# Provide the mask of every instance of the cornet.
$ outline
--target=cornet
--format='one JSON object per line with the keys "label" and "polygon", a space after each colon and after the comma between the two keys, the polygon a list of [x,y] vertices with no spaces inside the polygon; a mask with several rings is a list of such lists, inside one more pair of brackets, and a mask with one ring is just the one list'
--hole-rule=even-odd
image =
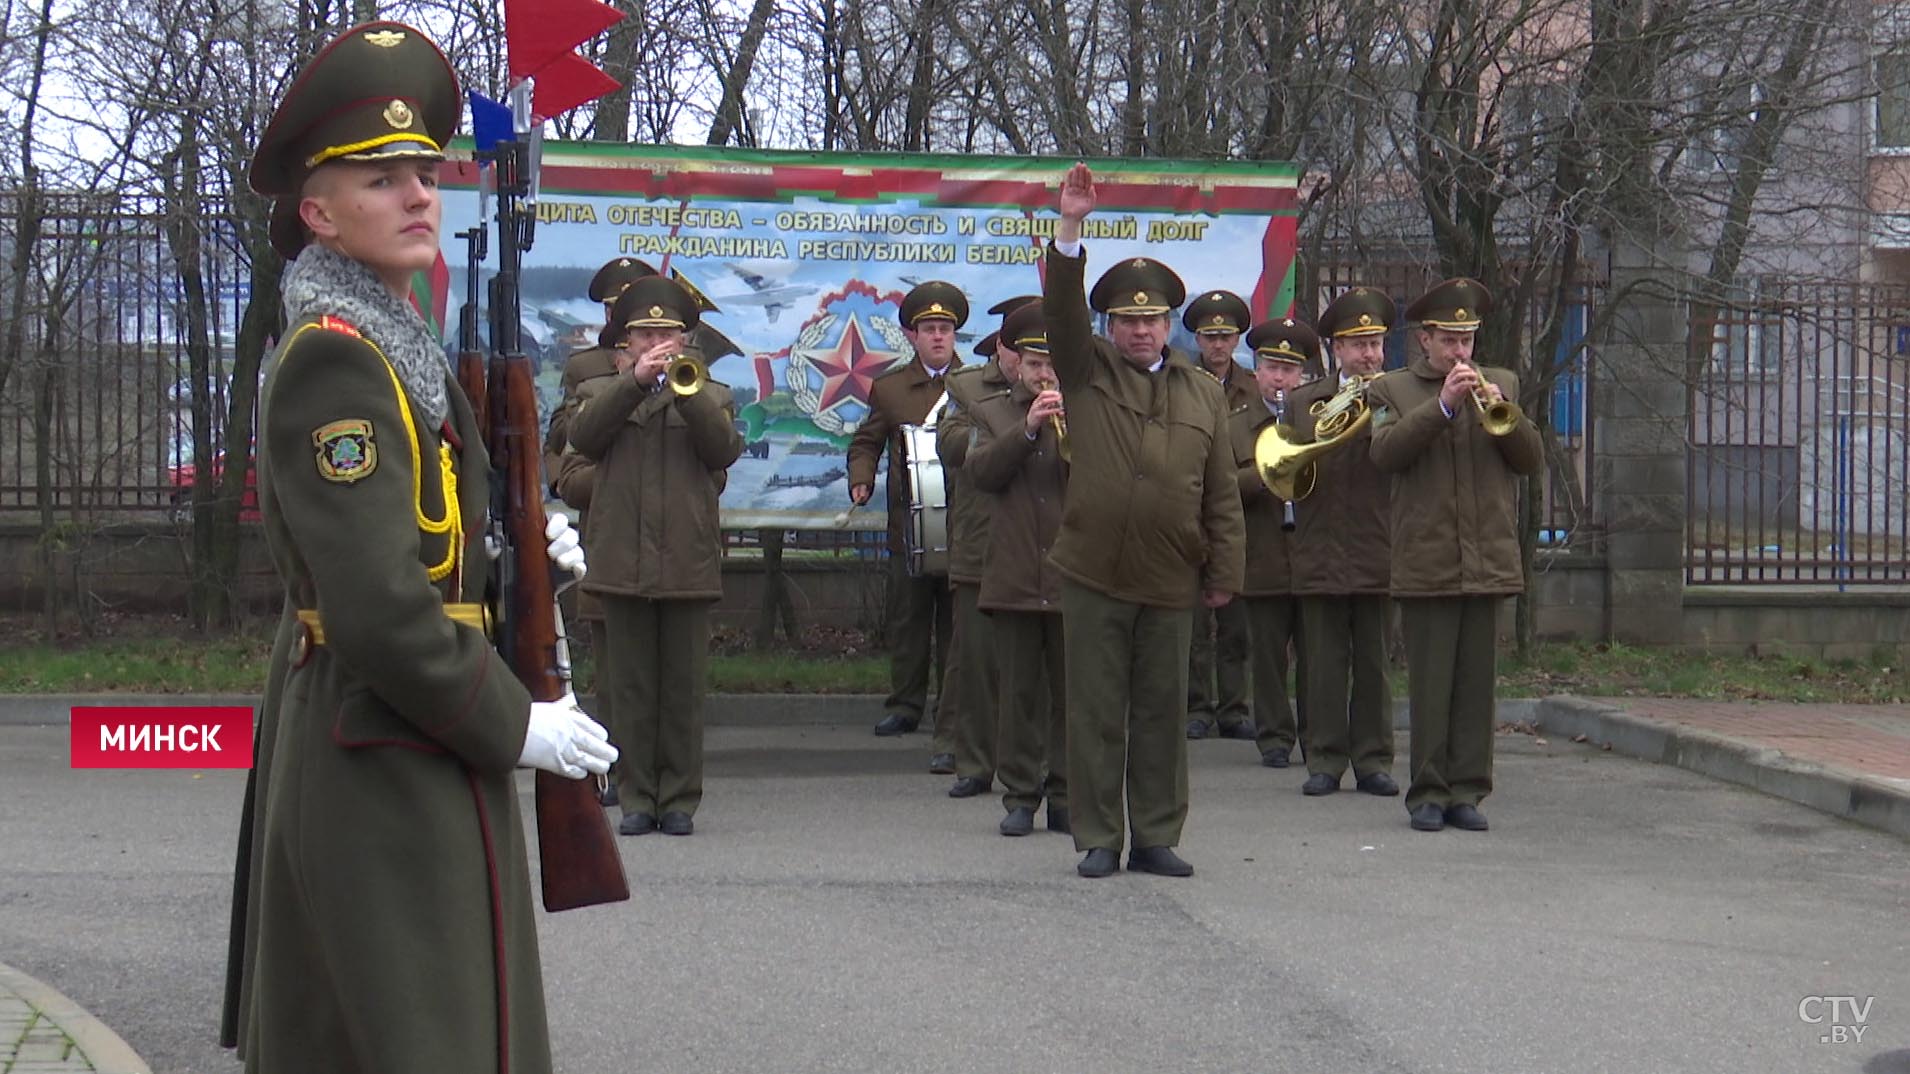
{"label": "cornet", "polygon": [[[1058,454],[1063,461],[1071,462],[1071,452],[1064,412],[1057,412],[1049,416],[1049,421],[1056,434]],[[1058,391],[1059,387],[1057,380],[1045,380],[1032,385],[1038,393],[1048,391]]]}
{"label": "cornet", "polygon": [[688,355],[679,354],[668,361],[665,371],[665,381],[672,392],[681,397],[693,396],[699,392],[707,380],[707,373],[702,363],[695,358]]}
{"label": "cornet", "polygon": [[1507,435],[1517,428],[1523,418],[1522,409],[1515,403],[1507,399],[1492,400],[1485,388],[1485,379],[1481,373],[1470,391],[1470,396],[1478,412],[1482,429],[1490,435],[1500,437]]}

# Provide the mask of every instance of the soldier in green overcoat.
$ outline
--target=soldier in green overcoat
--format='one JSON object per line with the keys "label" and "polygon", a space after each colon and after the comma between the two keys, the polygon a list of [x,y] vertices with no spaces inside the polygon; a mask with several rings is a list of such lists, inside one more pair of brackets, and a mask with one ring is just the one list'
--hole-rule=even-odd
{"label": "soldier in green overcoat", "polygon": [[[1162,875],[1191,876],[1192,866],[1175,854],[1188,808],[1184,721],[1191,607],[1220,608],[1242,589],[1244,530],[1222,389],[1189,361],[1171,359],[1166,344],[1170,314],[1186,297],[1178,276],[1157,261],[1139,257],[1114,264],[1087,293],[1081,223],[1096,203],[1092,174],[1079,163],[1062,180],[1056,236],[1046,253],[1043,310],[1051,356],[1067,406],[1072,462],[1063,520],[1049,559],[1063,577],[1070,819],[1083,877],[1106,877],[1116,870],[1125,835],[1133,835],[1128,868]],[[1109,315],[1108,339],[1091,333],[1089,306]]]}
{"label": "soldier in green overcoat", "polygon": [[1422,353],[1409,364],[1374,381],[1367,398],[1374,409],[1371,457],[1378,470],[1395,476],[1391,505],[1391,589],[1399,602],[1408,656],[1411,778],[1404,802],[1414,830],[1438,831],[1447,825],[1479,832],[1489,827],[1477,804],[1492,790],[1492,740],[1495,724],[1496,622],[1503,599],[1523,590],[1518,523],[1518,477],[1541,471],[1544,447],[1535,425],[1521,414],[1494,432],[1484,426],[1482,410],[1519,396],[1516,373],[1472,365],[1476,333],[1492,302],[1488,290],[1476,280],[1457,278],[1439,283],[1407,308],[1406,321],[1415,324]]}
{"label": "soldier in green overcoat", "polygon": [[[533,704],[486,637],[484,525],[489,461],[471,409],[446,369],[439,341],[405,301],[412,275],[433,265],[439,241],[438,167],[460,111],[454,75],[434,44],[411,26],[379,21],[344,32],[300,73],[269,123],[250,170],[254,189],[280,199],[274,243],[293,259],[282,282],[289,324],[262,389],[258,484],[268,546],[287,593],[267,682],[239,850],[224,1038],[240,1048],[248,1071],[290,1074],[372,1071],[535,1074],[552,1069],[515,768],[526,764],[574,778],[605,771],[616,753],[572,699]],[[575,535],[557,526],[552,556],[577,557]]]}

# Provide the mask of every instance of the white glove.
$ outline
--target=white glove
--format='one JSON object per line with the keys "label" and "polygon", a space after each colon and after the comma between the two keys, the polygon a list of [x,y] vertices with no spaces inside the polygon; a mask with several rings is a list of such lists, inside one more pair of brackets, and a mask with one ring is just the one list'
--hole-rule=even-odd
{"label": "white glove", "polygon": [[548,542],[547,555],[561,569],[569,571],[578,582],[585,578],[586,568],[584,552],[580,545],[580,537],[563,512],[553,512],[548,516],[545,534]]}
{"label": "white glove", "polygon": [[526,737],[518,764],[551,772],[572,779],[582,779],[588,774],[604,775],[620,753],[609,743],[606,729],[577,707],[574,695],[568,694],[554,702],[532,702]]}

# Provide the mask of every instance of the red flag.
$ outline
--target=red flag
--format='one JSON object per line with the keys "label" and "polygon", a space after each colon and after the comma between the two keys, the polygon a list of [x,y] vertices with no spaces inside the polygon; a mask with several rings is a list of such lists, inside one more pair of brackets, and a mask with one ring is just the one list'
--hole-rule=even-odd
{"label": "red flag", "polygon": [[[504,0],[509,73],[513,82],[542,73],[545,68],[571,52],[578,45],[620,21],[624,17],[617,10],[596,0]],[[604,90],[575,102],[581,103],[608,91]],[[543,112],[546,117],[560,113]]]}
{"label": "red flag", "polygon": [[532,113],[539,120],[555,117],[573,108],[618,89],[620,84],[600,69],[573,53],[565,53],[535,73],[532,97]]}

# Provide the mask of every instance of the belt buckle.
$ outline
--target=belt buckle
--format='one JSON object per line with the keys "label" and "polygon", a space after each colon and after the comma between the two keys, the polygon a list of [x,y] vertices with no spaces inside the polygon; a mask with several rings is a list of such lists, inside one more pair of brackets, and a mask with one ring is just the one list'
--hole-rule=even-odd
{"label": "belt buckle", "polygon": [[291,665],[293,669],[301,668],[309,662],[314,648],[313,633],[309,624],[299,620],[297,626]]}

